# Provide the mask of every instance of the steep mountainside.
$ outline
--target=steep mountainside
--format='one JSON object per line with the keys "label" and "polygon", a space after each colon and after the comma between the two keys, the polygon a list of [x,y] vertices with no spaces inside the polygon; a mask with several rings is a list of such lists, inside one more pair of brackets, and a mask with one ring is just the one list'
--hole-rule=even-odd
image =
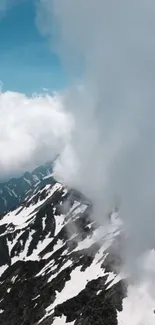
{"label": "steep mountainside", "polygon": [[122,233],[123,225],[115,212],[102,227],[91,219],[92,206],[88,199],[75,190],[67,189],[59,183],[53,182],[34,194],[15,210],[5,215],[0,221],[0,325],[62,325],[66,324],[75,325],[127,325],[154,324],[155,318],[153,311],[155,306],[153,298],[148,298],[146,291],[132,285],[127,287],[126,281],[120,271],[122,260]]}
{"label": "steep mountainside", "polygon": [[0,212],[1,214],[14,208],[22,202],[26,197],[32,193],[35,187],[40,188],[40,187],[45,185],[46,181],[45,182],[46,176],[47,176],[52,173],[53,166],[51,161],[48,163],[35,169],[32,173],[28,172],[25,173],[22,177],[18,178],[14,178],[7,182],[3,183],[0,184]]}

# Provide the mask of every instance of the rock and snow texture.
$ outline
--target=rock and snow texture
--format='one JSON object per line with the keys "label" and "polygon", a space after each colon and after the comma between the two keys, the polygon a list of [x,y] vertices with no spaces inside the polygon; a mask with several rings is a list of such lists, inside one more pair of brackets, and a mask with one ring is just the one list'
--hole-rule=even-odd
{"label": "rock and snow texture", "polygon": [[13,209],[21,203],[26,197],[31,195],[34,189],[38,190],[39,189],[47,183],[49,182],[49,178],[52,178],[53,163],[49,162],[44,165],[37,168],[31,173],[27,172],[22,176],[18,178],[14,178],[4,183],[0,183],[0,212],[1,214],[12,209]]}
{"label": "rock and snow texture", "polygon": [[[112,216],[110,221],[109,218],[104,226],[99,225],[91,219],[92,204],[83,195],[74,190],[68,190],[59,183],[54,182],[37,191],[20,206],[15,210],[5,215],[0,221],[0,325],[7,325],[53,325],[73,324],[78,325],[105,325],[128,324],[132,313],[132,324],[137,325],[146,325],[145,321],[148,317],[147,324],[152,325],[155,320],[153,310],[155,306],[153,298],[143,297],[148,291],[134,287],[128,287],[120,272],[122,260],[120,254],[122,242],[121,232],[122,224],[115,213]],[[137,316],[131,312],[134,297],[134,307],[137,312]],[[142,308],[140,318],[140,304]]]}

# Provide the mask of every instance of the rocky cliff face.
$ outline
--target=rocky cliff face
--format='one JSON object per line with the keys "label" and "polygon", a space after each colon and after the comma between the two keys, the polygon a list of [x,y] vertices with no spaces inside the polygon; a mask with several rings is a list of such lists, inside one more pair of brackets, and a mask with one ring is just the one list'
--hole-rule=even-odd
{"label": "rocky cliff face", "polygon": [[114,325],[118,323],[118,314],[122,312],[123,300],[127,293],[125,281],[120,276],[121,257],[118,253],[121,242],[121,230],[122,224],[115,213],[102,227],[91,219],[92,205],[83,195],[72,189],[68,190],[59,183],[54,182],[37,191],[20,206],[13,211],[5,215],[0,221],[0,325],[51,325],[67,324],[82,325]]}
{"label": "rocky cliff face", "polygon": [[[25,198],[31,195],[35,188],[37,191],[46,184],[47,180],[46,177],[50,175],[51,174],[53,169],[53,165],[52,162],[49,162],[44,165],[37,168],[31,173],[30,172],[26,172],[22,177],[18,178],[14,178],[6,182],[2,183],[0,183],[0,214],[2,214],[7,211],[9,211],[13,209],[19,205]],[[48,180],[49,182],[49,177]]]}

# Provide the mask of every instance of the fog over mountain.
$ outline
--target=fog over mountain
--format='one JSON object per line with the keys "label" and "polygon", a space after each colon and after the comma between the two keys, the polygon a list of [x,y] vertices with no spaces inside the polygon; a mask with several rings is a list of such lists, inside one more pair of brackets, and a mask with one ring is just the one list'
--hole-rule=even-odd
{"label": "fog over mountain", "polygon": [[[20,93],[0,90],[0,177],[7,177],[22,173],[57,157],[51,170],[45,169],[42,176],[37,180],[35,171],[20,178],[20,183],[29,184],[24,191],[24,202],[17,192],[17,183],[2,184],[9,195],[15,193],[17,197],[16,207],[0,216],[0,324],[5,325],[104,325],[154,325],[155,319],[155,202],[155,147],[154,143],[155,99],[154,85],[155,81],[155,3],[151,1],[132,0],[127,2],[122,0],[38,0],[35,4],[36,15],[35,22],[39,32],[50,44],[51,50],[59,59],[70,76],[72,83],[64,89],[51,94],[47,91],[29,96]],[[5,196],[1,191],[0,198],[5,205]],[[6,1],[0,10],[7,11]]]}
{"label": "fog over mountain", "polygon": [[[46,1],[41,1],[38,7],[37,24],[44,35],[51,36],[51,46],[59,55],[72,74],[79,61],[83,63],[83,74],[81,83],[68,91],[64,98],[64,105],[72,112],[75,122],[75,127],[70,141],[64,149],[55,170],[58,178],[66,183],[73,185],[88,194],[92,199],[96,208],[95,217],[102,218],[114,203],[116,196],[120,203],[120,213],[132,238],[129,242],[128,253],[137,255],[153,246],[154,242],[154,215],[155,175],[154,171],[155,159],[155,150],[154,141],[155,131],[154,127],[155,113],[154,109],[155,99],[154,91],[155,69],[155,44],[154,31],[155,23],[154,19],[155,5],[153,1],[123,1],[81,0],[74,2],[70,0]],[[53,33],[58,37],[53,40]]]}

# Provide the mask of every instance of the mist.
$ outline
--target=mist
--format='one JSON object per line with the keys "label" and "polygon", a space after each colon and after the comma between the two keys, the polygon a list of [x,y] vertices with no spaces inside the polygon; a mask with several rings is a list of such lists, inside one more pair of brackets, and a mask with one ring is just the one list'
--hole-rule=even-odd
{"label": "mist", "polygon": [[72,119],[69,113],[67,113],[61,104],[60,96],[56,94],[52,95],[49,95],[45,93],[32,95],[30,98],[23,94],[7,91],[5,92],[1,91],[0,94],[0,179],[7,179],[7,178],[19,175],[24,172],[32,169],[39,165],[55,158],[55,157],[69,141],[69,137],[72,126]]}
{"label": "mist", "polygon": [[78,188],[92,199],[95,209],[95,217],[103,223],[106,215],[113,205],[116,197],[120,199],[120,214],[130,235],[128,247],[128,257],[134,259],[144,251],[154,247],[155,241],[154,233],[155,219],[155,146],[154,142],[155,134],[155,93],[154,89],[155,81],[155,38],[154,34],[155,26],[155,1],[144,1],[136,0],[126,1],[120,0],[116,1],[94,0],[40,0],[38,7],[37,24],[44,35],[51,36],[51,47],[62,59],[73,76],[77,68],[82,62],[82,70],[80,83],[68,90],[63,96],[63,105],[72,113],[74,120],[74,130],[72,130],[70,140],[64,148],[55,167],[55,176],[68,185]]}

